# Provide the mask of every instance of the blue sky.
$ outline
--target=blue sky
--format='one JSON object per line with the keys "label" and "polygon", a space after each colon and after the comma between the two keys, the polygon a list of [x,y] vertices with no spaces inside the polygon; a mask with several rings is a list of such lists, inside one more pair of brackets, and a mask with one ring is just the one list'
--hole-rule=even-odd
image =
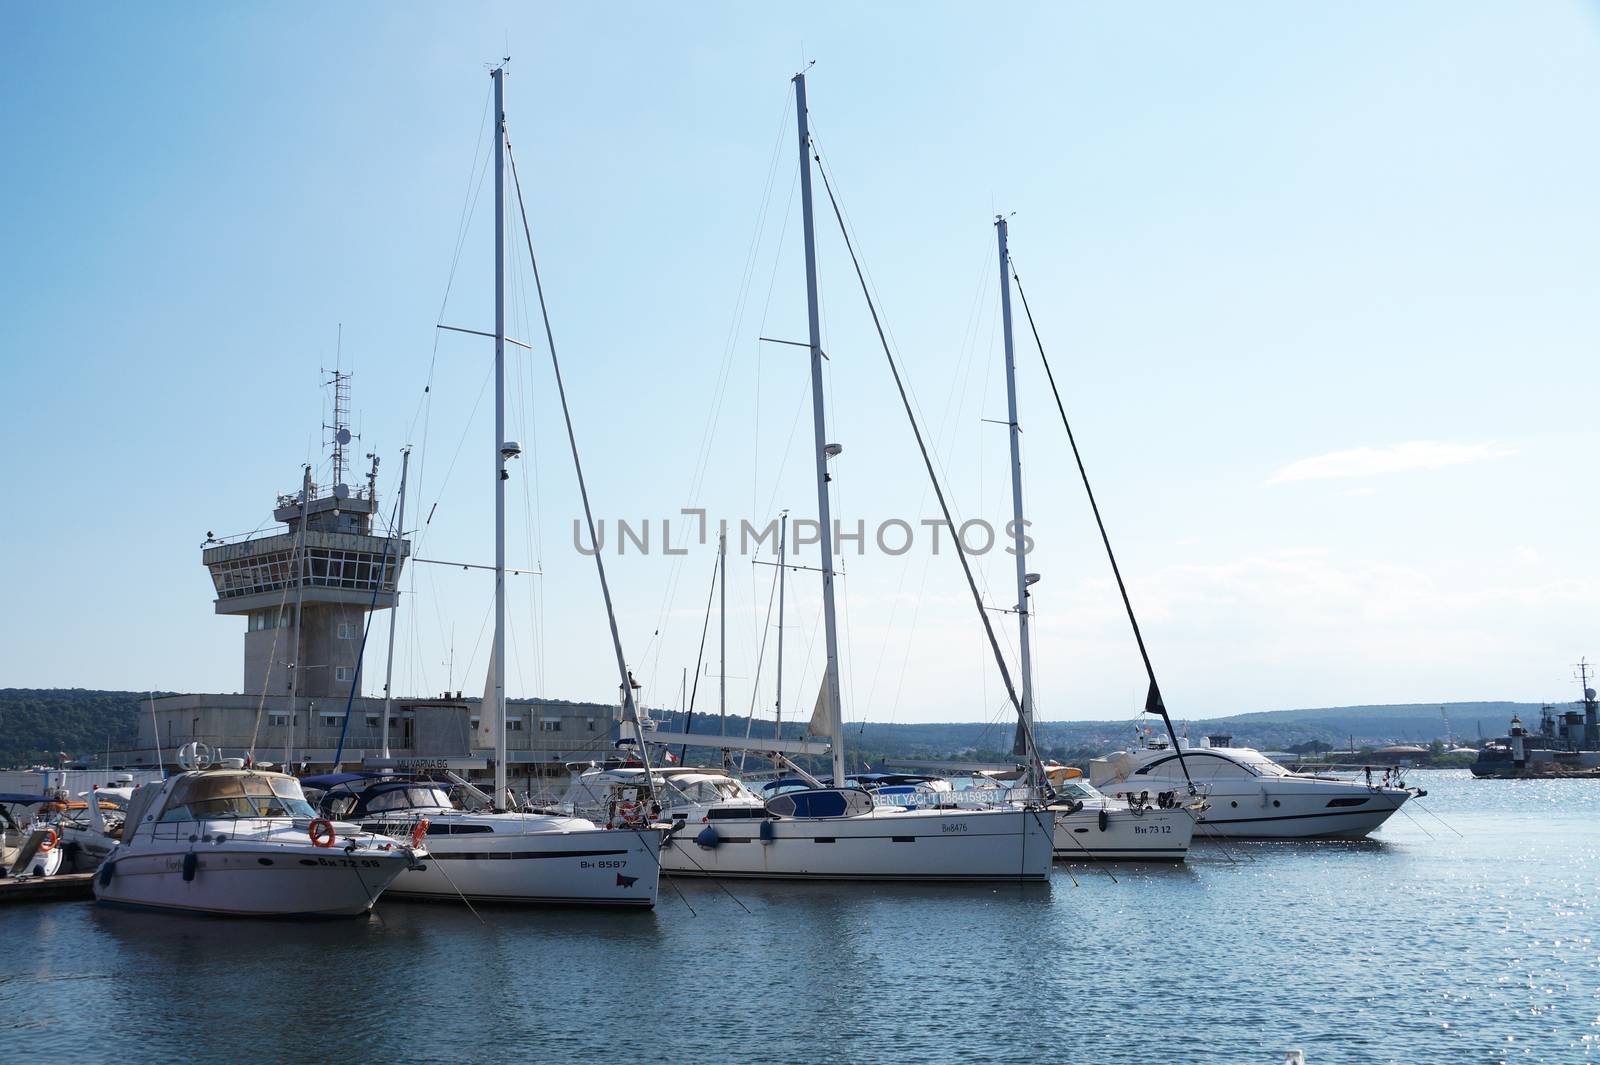
{"label": "blue sky", "polygon": [[[1003,416],[992,215],[1012,211],[1012,246],[1177,715],[1361,702],[1571,697],[1570,662],[1599,651],[1593,557],[1597,288],[1600,44],[1591,4],[1369,3],[1337,5],[702,5],[178,7],[12,10],[1,46],[1,421],[10,516],[0,535],[0,568],[11,605],[0,639],[0,684],[234,691],[240,684],[242,621],[212,616],[200,540],[260,527],[304,460],[322,462],[320,367],[332,365],[341,325],[363,449],[377,449],[390,501],[403,443],[417,447],[412,515],[434,512],[418,544],[427,557],[485,561],[491,554],[487,344],[433,326],[491,324],[488,186],[462,232],[494,57],[509,53],[508,115],[594,496],[602,517],[654,521],[695,505],[731,519],[812,515],[804,354],[755,340],[805,335],[790,74],[811,58],[811,115],[962,518],[1009,516]],[[1018,337],[1028,510],[1034,524],[1039,708],[1045,718],[1119,717],[1138,709],[1145,684],[1031,344]],[[529,451],[512,487],[512,562],[545,570],[512,586],[513,694],[608,699],[616,681],[591,563],[571,548],[577,499],[542,351],[513,361],[511,430]],[[952,557],[909,553],[845,558],[845,713],[856,720],[1001,720],[1003,695]],[[837,233],[818,204],[837,514],[848,523],[936,515]],[[711,556],[697,544],[687,557],[609,557],[626,649],[653,702],[675,703],[682,669],[693,669]],[[489,586],[481,575],[434,569],[407,583],[396,688],[416,693],[482,684]],[[730,561],[730,706],[771,706],[771,658],[751,695],[771,569]],[[793,580],[784,702],[808,711],[821,669],[815,579]],[[1009,557],[991,554],[980,565],[992,605],[1009,606]],[[531,341],[532,292],[518,263],[511,330]]]}

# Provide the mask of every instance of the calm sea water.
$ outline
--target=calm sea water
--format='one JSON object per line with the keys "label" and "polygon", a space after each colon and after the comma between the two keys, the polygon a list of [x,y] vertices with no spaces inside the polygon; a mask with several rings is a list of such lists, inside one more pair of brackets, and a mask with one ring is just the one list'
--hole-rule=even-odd
{"label": "calm sea water", "polygon": [[1471,781],[1463,771],[1413,774],[1431,794],[1421,803],[1456,830],[1412,806],[1366,843],[1197,845],[1186,866],[1134,867],[1058,866],[1052,885],[1018,888],[676,883],[653,914],[488,910],[382,902],[371,919],[307,925],[162,916],[62,903],[0,910],[0,1029],[19,1060],[161,1062],[186,1057],[297,1061],[882,1062],[1281,1062],[1286,1048],[1304,1048],[1308,1062],[1600,1061],[1600,783]]}

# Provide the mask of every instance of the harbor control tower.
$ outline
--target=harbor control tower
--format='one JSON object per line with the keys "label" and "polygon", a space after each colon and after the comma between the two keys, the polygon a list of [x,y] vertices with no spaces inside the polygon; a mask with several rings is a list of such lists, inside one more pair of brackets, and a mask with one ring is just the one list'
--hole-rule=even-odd
{"label": "harbor control tower", "polygon": [[377,459],[374,455],[363,486],[346,484],[347,451],[354,439],[348,427],[350,373],[335,370],[329,380],[333,393],[333,422],[327,426],[331,463],[330,483],[317,484],[306,466],[298,493],[278,495],[273,516],[287,528],[228,542],[209,542],[202,555],[215,587],[215,613],[246,617],[242,693],[249,695],[289,695],[304,698],[344,697],[355,684],[358,695],[362,638],[371,610],[393,608],[398,577],[410,550],[404,537],[375,534]]}

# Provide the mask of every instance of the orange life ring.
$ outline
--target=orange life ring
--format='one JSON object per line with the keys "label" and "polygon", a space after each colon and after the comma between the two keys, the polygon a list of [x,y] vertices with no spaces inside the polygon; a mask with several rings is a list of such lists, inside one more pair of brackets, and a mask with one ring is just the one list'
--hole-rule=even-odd
{"label": "orange life ring", "polygon": [[332,823],[324,818],[318,818],[311,821],[308,827],[308,834],[313,845],[320,848],[328,848],[333,846],[336,840],[336,834]]}
{"label": "orange life ring", "polygon": [[422,818],[416,823],[410,835],[410,843],[413,848],[420,847],[429,830],[430,822],[428,818]]}
{"label": "orange life ring", "polygon": [[48,834],[48,838],[41,842],[38,849],[39,853],[47,853],[54,849],[59,839],[59,835],[54,828],[46,827],[45,830]]}
{"label": "orange life ring", "polygon": [[622,823],[630,825],[640,823],[643,819],[643,806],[640,802],[626,800],[619,803],[617,811]]}

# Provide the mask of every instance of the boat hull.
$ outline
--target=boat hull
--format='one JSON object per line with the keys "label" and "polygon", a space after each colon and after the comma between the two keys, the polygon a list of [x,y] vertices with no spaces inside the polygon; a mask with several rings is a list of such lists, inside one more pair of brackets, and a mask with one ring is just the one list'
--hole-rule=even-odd
{"label": "boat hull", "polygon": [[[364,850],[347,854],[343,850],[227,843],[128,851],[120,846],[107,857],[93,883],[96,900],[104,904],[223,916],[276,917],[355,917],[366,913],[411,860],[401,851]],[[185,857],[195,855],[191,879],[184,880]]]}
{"label": "boat hull", "polygon": [[[1358,788],[1365,796],[1329,796],[1327,792],[1310,793],[1276,792],[1265,798],[1258,792],[1236,795],[1213,792],[1209,797],[1210,807],[1197,823],[1196,833],[1199,838],[1218,837],[1238,839],[1361,839],[1382,826],[1412,795],[1403,789]],[[1366,799],[1360,806],[1330,808],[1328,803],[1359,797]]]}
{"label": "boat hull", "polygon": [[1054,852],[1056,860],[1137,861],[1182,861],[1186,858],[1196,825],[1196,815],[1187,809],[1132,808],[1106,808],[1103,824],[1100,809],[1087,805],[1075,812],[1055,811]]}
{"label": "boat hull", "polygon": [[656,903],[660,865],[661,833],[659,829],[619,830],[593,829],[553,832],[428,835],[428,855],[419,869],[402,872],[389,892],[392,897],[418,900],[537,905],[574,905],[648,909]]}
{"label": "boat hull", "polygon": [[[878,809],[867,815],[833,818],[752,818],[688,824],[670,835],[662,851],[662,869],[668,876],[767,879],[894,881],[1048,881],[1052,857],[1050,812],[1041,810],[950,811]],[[715,827],[716,845],[707,847],[696,839],[708,827]],[[761,825],[769,825],[770,841],[761,840]]]}

